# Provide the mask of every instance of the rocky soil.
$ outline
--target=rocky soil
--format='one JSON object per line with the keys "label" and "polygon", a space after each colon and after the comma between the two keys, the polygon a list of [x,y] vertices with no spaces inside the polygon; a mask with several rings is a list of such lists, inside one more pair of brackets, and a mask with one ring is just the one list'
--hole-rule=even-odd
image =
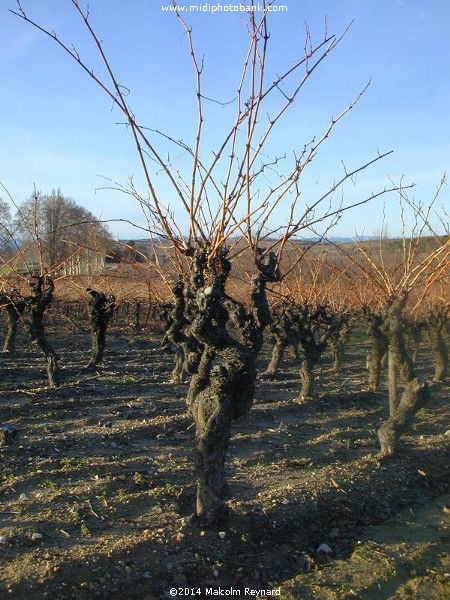
{"label": "rocky soil", "polygon": [[[277,381],[260,381],[251,414],[235,422],[228,461],[230,491],[228,519],[216,529],[201,531],[191,520],[195,495],[192,455],[193,427],[184,406],[185,386],[170,383],[172,356],[162,351],[157,334],[118,329],[110,333],[105,364],[94,373],[84,370],[89,358],[89,332],[68,329],[51,331],[50,337],[61,357],[62,383],[59,388],[47,388],[43,359],[22,333],[16,356],[2,355],[0,366],[0,425],[16,430],[0,447],[0,598],[68,600],[148,600],[169,597],[170,588],[181,588],[184,596],[206,597],[206,590],[264,591],[279,590],[283,599],[425,599],[450,597],[449,532],[450,450],[449,387],[441,383],[432,387],[432,403],[419,413],[413,429],[405,436],[400,458],[379,463],[376,430],[388,411],[386,391],[365,392],[365,337],[354,336],[342,373],[332,373],[328,357],[320,368],[318,397],[302,406],[293,402],[299,391],[298,365],[287,355]],[[424,376],[434,372],[425,346],[420,356]],[[261,369],[267,361],[267,353],[262,358]]]}

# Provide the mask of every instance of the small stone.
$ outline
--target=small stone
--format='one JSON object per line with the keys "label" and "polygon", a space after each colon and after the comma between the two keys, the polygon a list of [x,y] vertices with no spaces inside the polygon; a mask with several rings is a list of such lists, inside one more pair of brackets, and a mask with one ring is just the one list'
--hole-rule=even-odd
{"label": "small stone", "polygon": [[0,427],[0,446],[5,446],[11,444],[13,440],[17,434],[17,429],[11,426],[5,425],[7,426],[4,426]]}
{"label": "small stone", "polygon": [[25,493],[21,493],[19,497],[20,502],[21,501],[25,501],[29,499],[27,495]]}
{"label": "small stone", "polygon": [[213,576],[217,578],[219,575],[219,573],[217,569],[214,569],[213,572]]}
{"label": "small stone", "polygon": [[317,549],[317,553],[332,554],[332,550],[328,544],[324,543],[321,543]]}
{"label": "small stone", "polygon": [[42,540],[44,536],[40,533],[38,532],[34,532],[31,536],[31,540],[33,541],[37,541]]}
{"label": "small stone", "polygon": [[7,535],[1,535],[0,538],[0,544],[4,544],[3,545],[8,543],[8,539]]}
{"label": "small stone", "polygon": [[444,434],[444,435],[449,436],[450,436],[450,430],[447,430]]}
{"label": "small stone", "polygon": [[301,565],[306,572],[310,572],[314,569],[316,565],[316,561],[308,554],[304,552],[302,552],[299,558],[300,565]]}
{"label": "small stone", "polygon": [[221,530],[218,534],[221,539],[225,539],[226,535],[226,532],[222,531]]}

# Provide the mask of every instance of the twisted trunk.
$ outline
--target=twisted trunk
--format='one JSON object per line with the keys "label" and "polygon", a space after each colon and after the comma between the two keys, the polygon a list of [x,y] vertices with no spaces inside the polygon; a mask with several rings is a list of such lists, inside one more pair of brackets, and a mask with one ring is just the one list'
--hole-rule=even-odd
{"label": "twisted trunk", "polygon": [[422,323],[416,320],[412,319],[407,323],[407,347],[412,359],[414,363],[417,363],[418,359],[420,345],[422,337],[421,327],[422,329]]}
{"label": "twisted trunk", "polygon": [[278,372],[279,365],[283,356],[285,350],[288,344],[286,337],[275,336],[275,340],[272,349],[271,358],[266,370],[263,374],[263,376],[269,379],[271,378],[275,378]]}
{"label": "twisted trunk", "polygon": [[348,342],[350,336],[351,326],[350,315],[346,314],[341,314],[336,316],[336,326],[330,338],[330,345],[333,358],[332,370],[335,372],[339,372],[341,370],[345,354],[345,348]]}
{"label": "twisted trunk", "polygon": [[[388,341],[389,351],[389,376],[396,379],[389,381],[389,419],[378,428],[378,435],[381,447],[380,456],[382,458],[395,456],[398,451],[400,436],[411,427],[416,413],[429,401],[430,395],[427,383],[416,376],[412,359],[407,351],[404,336],[403,313],[407,298],[407,292],[392,300],[387,312],[384,328]],[[397,407],[397,373],[404,387],[400,401]]]}
{"label": "twisted trunk", "polygon": [[445,334],[448,323],[448,316],[450,308],[448,306],[441,308],[437,308],[430,313],[428,320],[429,332],[435,367],[433,382],[445,381],[448,375],[449,355],[449,351],[446,340]]}
{"label": "twisted trunk", "polygon": [[314,360],[311,356],[306,355],[302,362],[300,370],[301,384],[301,388],[299,396],[297,400],[298,404],[303,402],[312,396],[313,392],[314,382],[314,377],[313,370],[316,363],[318,359]]}
{"label": "twisted trunk", "polygon": [[25,309],[26,303],[25,298],[22,297],[17,290],[13,288],[10,290],[3,290],[0,294],[0,305],[3,305],[7,316],[7,331],[2,350],[5,353],[15,353],[15,342],[18,325],[19,320]]}
{"label": "twisted trunk", "polygon": [[314,369],[320,360],[329,343],[331,337],[336,330],[336,321],[323,305],[314,310],[306,303],[298,307],[296,314],[297,318],[296,323],[303,356],[300,372],[301,386],[300,393],[296,400],[297,403],[303,403],[314,394]]}
{"label": "twisted trunk", "polygon": [[379,455],[380,458],[394,457],[398,452],[399,441],[402,434],[410,428],[418,411],[427,404],[430,398],[430,393],[426,382],[419,378],[415,378],[406,384],[399,404],[396,413],[383,423],[378,430],[378,436],[381,448]]}
{"label": "twisted trunk", "polygon": [[378,390],[380,383],[381,371],[383,358],[386,354],[388,345],[386,335],[382,332],[383,320],[382,315],[377,315],[366,310],[364,314],[368,324],[368,329],[370,344],[370,349],[367,358],[366,364],[368,371],[368,387],[372,392]]}
{"label": "twisted trunk", "polygon": [[286,349],[289,345],[291,347],[292,357],[299,360],[299,338],[298,331],[295,325],[295,320],[293,307],[289,305],[282,305],[276,310],[272,311],[272,321],[271,332],[274,339],[270,361],[266,370],[262,375],[266,378],[274,378],[277,376],[279,365]]}
{"label": "twisted trunk", "polygon": [[36,343],[43,353],[46,360],[48,381],[50,386],[57,386],[59,383],[58,375],[59,377],[58,357],[52,346],[48,341],[45,334],[44,317],[45,311],[51,303],[53,298],[54,284],[50,276],[35,276],[28,282],[32,290],[32,295],[26,299],[27,303],[30,308],[31,318],[29,328],[30,337],[32,342]]}
{"label": "twisted trunk", "polygon": [[[163,342],[163,348],[172,345],[175,349],[175,355],[174,368],[172,372],[172,381],[176,383],[181,383],[189,380],[189,377],[197,371],[201,356],[201,347],[197,339],[187,333],[186,329],[189,327],[189,320],[187,316],[188,310],[185,295],[185,286],[183,281],[179,280],[172,289],[175,297],[175,304],[166,303],[163,307],[161,314],[163,320],[166,326],[166,330]],[[195,280],[190,282],[195,290],[198,288],[199,280]],[[192,291],[190,291],[188,303],[192,303]]]}
{"label": "twisted trunk", "polygon": [[205,348],[197,374],[193,377],[189,392],[191,399],[191,411],[196,427],[194,455],[197,478],[197,491],[196,514],[205,525],[210,525],[219,520],[225,513],[224,500],[227,489],[225,466],[225,459],[229,444],[231,423],[233,419],[246,413],[250,410],[253,400],[256,376],[254,354],[246,348],[236,345],[227,347],[218,351],[210,347]]}
{"label": "twisted trunk", "polygon": [[91,338],[91,358],[86,368],[91,368],[97,366],[103,359],[106,343],[106,332],[110,321],[116,307],[115,302],[115,298],[113,295],[107,296],[103,293],[87,287],[86,292],[91,295],[90,310]]}
{"label": "twisted trunk", "polygon": [[[225,284],[232,265],[224,257],[215,262],[209,274],[212,285],[198,290],[195,297],[190,296],[189,309],[193,316],[188,329],[189,335],[195,338],[202,349],[200,361],[190,383],[187,400],[196,428],[194,456],[197,480],[196,516],[204,526],[212,525],[221,519],[225,512],[225,496],[227,488],[225,460],[230,438],[230,428],[232,420],[247,413],[251,408],[254,397],[256,374],[256,359],[263,343],[262,331],[270,323],[270,314],[265,291],[267,281],[274,280],[277,275],[275,268],[275,257],[271,256],[268,265],[257,261],[258,271],[252,281],[250,310],[225,294]],[[231,324],[230,332],[226,327]]]}
{"label": "twisted trunk", "polygon": [[435,366],[435,370],[433,378],[433,382],[446,381],[448,373],[449,357],[449,351],[446,343],[443,337],[441,332],[436,332],[433,339],[432,348],[434,358]]}

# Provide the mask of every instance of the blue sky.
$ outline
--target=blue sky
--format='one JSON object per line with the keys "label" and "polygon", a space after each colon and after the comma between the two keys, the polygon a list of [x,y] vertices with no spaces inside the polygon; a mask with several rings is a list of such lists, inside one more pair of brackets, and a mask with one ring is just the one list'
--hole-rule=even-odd
{"label": "blue sky", "polygon": [[[379,151],[395,150],[393,154],[358,178],[348,197],[361,197],[389,185],[388,177],[418,184],[413,193],[417,200],[427,201],[450,163],[450,53],[447,30],[450,19],[450,4],[441,0],[277,0],[288,10],[270,15],[270,71],[274,74],[289,66],[302,52],[306,21],[315,40],[322,36],[325,15],[329,32],[341,33],[354,20],[346,37],[317,72],[284,121],[280,122],[270,153],[289,153],[325,128],[332,116],[338,114],[372,78],[371,85],[356,107],[341,121],[304,176],[304,198],[314,198],[341,174],[341,161],[351,168],[371,159]],[[56,187],[103,219],[126,218],[143,225],[142,215],[134,200],[115,191],[97,189],[108,185],[104,177],[123,183],[132,175],[139,188],[142,179],[135,151],[126,129],[117,122],[124,120],[90,79],[55,43],[7,11],[16,8],[14,0],[5,0],[0,7],[0,77],[2,92],[0,99],[0,180],[18,203],[31,194],[34,185],[45,193]],[[129,101],[140,123],[163,131],[192,145],[196,118],[194,77],[184,35],[174,15],[160,9],[165,0],[90,0],[91,20],[121,84],[130,89]],[[226,102],[234,97],[247,39],[241,13],[201,11],[186,16],[193,29],[194,41],[199,56],[204,55],[204,94]],[[69,0],[23,0],[22,5],[30,16],[74,46],[96,73],[101,73],[97,56]],[[372,234],[381,227],[382,204],[377,202],[346,214],[333,235]],[[217,143],[217,133],[226,129],[228,110],[210,103],[206,109],[204,154],[212,151]],[[121,237],[142,237],[142,233],[124,225],[111,224],[112,233]],[[399,233],[398,219],[388,206],[396,200],[386,198],[389,232]],[[449,210],[448,188],[444,188],[440,200]],[[186,6],[194,4],[215,6],[220,3],[186,0]]]}

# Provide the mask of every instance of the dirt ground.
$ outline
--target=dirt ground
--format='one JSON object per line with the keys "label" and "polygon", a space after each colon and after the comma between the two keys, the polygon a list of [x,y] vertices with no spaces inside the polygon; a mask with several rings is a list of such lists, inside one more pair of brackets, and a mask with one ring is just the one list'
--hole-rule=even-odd
{"label": "dirt ground", "polygon": [[[449,386],[433,385],[431,404],[419,414],[411,432],[405,436],[400,459],[378,462],[376,429],[387,414],[386,392],[365,392],[365,341],[362,335],[354,336],[341,374],[331,373],[328,356],[319,370],[320,384],[316,399],[302,405],[292,402],[299,392],[298,365],[287,355],[277,381],[259,381],[253,410],[234,424],[227,467],[230,487],[229,516],[219,528],[203,531],[190,521],[195,495],[192,461],[193,428],[184,406],[185,386],[170,383],[172,356],[161,350],[158,335],[124,329],[110,332],[105,363],[95,374],[83,370],[89,356],[89,333],[66,329],[49,335],[60,356],[62,385],[54,389],[47,388],[43,359],[22,332],[16,356],[2,355],[0,366],[0,424],[17,428],[17,437],[0,451],[0,598],[68,600],[149,600],[169,597],[173,587],[179,596],[202,597],[225,595],[256,597],[276,595],[284,599],[442,599],[450,597],[449,530],[450,498],[450,451]],[[419,356],[423,376],[434,372],[425,346]],[[267,361],[267,353],[261,358],[261,368]]]}

